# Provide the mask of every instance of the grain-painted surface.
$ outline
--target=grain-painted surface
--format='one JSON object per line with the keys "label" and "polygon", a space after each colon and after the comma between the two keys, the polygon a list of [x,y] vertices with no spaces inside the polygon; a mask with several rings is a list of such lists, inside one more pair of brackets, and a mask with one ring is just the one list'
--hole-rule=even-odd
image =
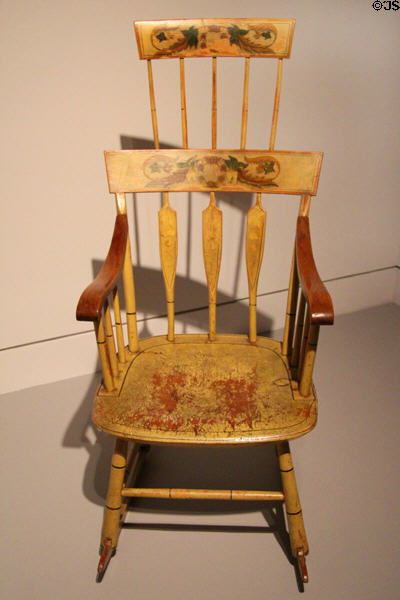
{"label": "grain-painted surface", "polygon": [[321,152],[304,152],[253,150],[131,150],[105,151],[105,158],[110,192],[181,191],[243,191],[294,194],[316,194],[322,157]]}
{"label": "grain-painted surface", "polygon": [[263,256],[265,236],[266,212],[262,207],[258,197],[256,205],[251,208],[248,212],[247,219],[246,242],[246,262],[249,290],[250,317],[249,322],[249,333],[250,341],[254,342],[256,337],[256,302],[259,274]]}
{"label": "grain-painted surface", "polygon": [[280,354],[280,342],[259,337],[256,344],[250,344],[246,335],[217,335],[214,343],[210,344],[206,335],[177,335],[174,344],[168,343],[164,336],[140,341],[140,353],[132,359],[119,390],[114,394],[105,392],[101,387],[96,397],[93,416],[95,424],[104,431],[140,441],[183,444],[224,444],[257,443],[299,437],[314,427],[317,416],[317,402],[313,390],[307,398],[300,397],[296,383],[291,381],[287,364]]}
{"label": "grain-painted surface", "polygon": [[167,301],[174,301],[174,288],[177,259],[177,222],[176,211],[168,205],[164,205],[159,212],[159,229],[160,251],[161,263],[166,289]]}
{"label": "grain-painted surface", "polygon": [[208,288],[209,304],[209,331],[210,339],[213,340],[216,332],[216,302],[217,288],[220,269],[222,248],[222,211],[215,206],[215,201],[212,194],[209,206],[202,212],[202,227],[203,249],[204,262]]}
{"label": "grain-painted surface", "polygon": [[159,213],[159,230],[160,252],[161,263],[165,285],[166,293],[168,321],[168,340],[173,342],[174,336],[174,290],[177,260],[177,222],[176,211],[169,206],[168,194],[164,193],[164,204]]}
{"label": "grain-painted surface", "polygon": [[135,23],[139,54],[142,59],[185,57],[230,56],[244,56],[285,58],[289,57],[290,53],[295,23],[295,19],[185,19],[183,20],[145,21]]}

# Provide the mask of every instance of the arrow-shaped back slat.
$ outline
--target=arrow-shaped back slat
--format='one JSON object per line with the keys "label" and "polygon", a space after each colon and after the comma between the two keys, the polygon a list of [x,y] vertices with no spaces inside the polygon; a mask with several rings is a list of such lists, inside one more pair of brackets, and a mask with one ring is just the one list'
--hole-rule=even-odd
{"label": "arrow-shaped back slat", "polygon": [[160,254],[161,262],[166,292],[168,323],[168,341],[174,341],[174,290],[177,260],[177,224],[176,211],[172,209],[165,194],[163,207],[159,211],[159,232]]}
{"label": "arrow-shaped back slat", "polygon": [[261,195],[257,194],[257,203],[248,211],[247,218],[246,243],[246,262],[249,290],[249,338],[251,342],[255,342],[257,337],[256,322],[256,305],[258,281],[263,255],[265,237],[266,217],[266,213],[261,204]]}
{"label": "arrow-shaped back slat", "polygon": [[209,338],[211,342],[215,339],[216,329],[216,304],[217,288],[221,262],[222,244],[222,211],[216,207],[213,192],[210,196],[210,205],[202,212],[202,222],[203,252],[209,299]]}

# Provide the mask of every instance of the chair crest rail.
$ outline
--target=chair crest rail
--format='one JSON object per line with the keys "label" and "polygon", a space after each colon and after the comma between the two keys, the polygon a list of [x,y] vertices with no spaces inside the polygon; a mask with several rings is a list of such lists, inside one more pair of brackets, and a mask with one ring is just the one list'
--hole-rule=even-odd
{"label": "chair crest rail", "polygon": [[218,19],[193,19],[154,21],[139,21],[135,23],[135,28],[140,58],[147,59],[218,56],[233,57],[250,57],[288,58],[290,54],[295,23],[295,19],[233,19],[222,18]]}
{"label": "chair crest rail", "polygon": [[105,151],[105,157],[110,193],[165,191],[239,191],[290,194],[316,194],[322,158],[322,152],[303,152],[256,150],[132,150]]}

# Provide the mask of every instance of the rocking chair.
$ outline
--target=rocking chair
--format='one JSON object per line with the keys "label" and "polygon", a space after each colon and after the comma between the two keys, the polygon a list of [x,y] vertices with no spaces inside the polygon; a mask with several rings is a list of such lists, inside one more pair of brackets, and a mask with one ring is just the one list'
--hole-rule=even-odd
{"label": "rocking chair", "polygon": [[[140,57],[147,61],[155,150],[121,150],[105,152],[109,191],[115,195],[117,214],[109,253],[96,279],[83,291],[77,309],[77,320],[93,321],[103,377],[94,400],[93,419],[96,426],[116,438],[102,530],[98,581],[102,578],[110,558],[114,554],[130,498],[212,499],[284,502],[293,557],[297,561],[303,583],[308,581],[306,561],[308,546],[288,441],[308,433],[317,423],[317,398],[312,378],[320,325],[333,324],[332,301],[316,270],[311,247],[309,223],[310,199],[316,194],[322,157],[320,152],[278,151],[274,149],[279,105],[283,58],[289,58],[295,20],[241,19],[201,19],[196,20],[139,22],[135,25]],[[133,487],[147,448],[152,445],[199,446],[239,446],[269,443],[276,446],[282,481],[282,491],[151,488]],[[162,192],[163,205],[158,213],[161,266],[165,284],[168,325],[167,334],[138,340],[134,283],[125,193]],[[257,289],[264,247],[266,214],[261,201],[261,193],[298,195],[300,199],[282,342],[257,335]],[[175,279],[177,259],[177,218],[169,200],[169,192],[207,191],[211,200],[202,214],[202,242],[209,303],[209,326],[206,334],[175,334]],[[215,192],[255,192],[255,205],[248,211],[245,243],[249,298],[249,335],[219,334],[216,327],[217,290],[222,250],[222,212],[215,203]],[[250,60],[261,57],[277,59],[278,68],[269,149],[245,150],[246,141]],[[185,79],[185,57],[210,57],[212,65],[212,149],[188,149]],[[245,61],[240,149],[217,150],[217,57],[241,57]],[[183,149],[160,150],[152,67],[152,59],[179,59]],[[124,312],[117,287],[121,275],[124,292]],[[129,457],[128,444],[134,444]],[[126,320],[127,344],[124,338]]]}

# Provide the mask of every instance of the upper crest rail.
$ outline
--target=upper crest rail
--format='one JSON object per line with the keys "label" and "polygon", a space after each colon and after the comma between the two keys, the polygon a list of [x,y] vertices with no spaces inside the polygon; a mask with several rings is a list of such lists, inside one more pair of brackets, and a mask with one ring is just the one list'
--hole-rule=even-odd
{"label": "upper crest rail", "polygon": [[135,23],[135,28],[140,58],[145,59],[214,56],[230,56],[288,58],[290,53],[295,23],[295,19],[186,19],[184,20],[149,21],[140,21]]}
{"label": "upper crest rail", "polygon": [[165,191],[239,191],[290,194],[316,194],[322,158],[322,152],[304,152],[252,150],[179,150],[133,150],[105,151],[105,157],[110,193]]}

